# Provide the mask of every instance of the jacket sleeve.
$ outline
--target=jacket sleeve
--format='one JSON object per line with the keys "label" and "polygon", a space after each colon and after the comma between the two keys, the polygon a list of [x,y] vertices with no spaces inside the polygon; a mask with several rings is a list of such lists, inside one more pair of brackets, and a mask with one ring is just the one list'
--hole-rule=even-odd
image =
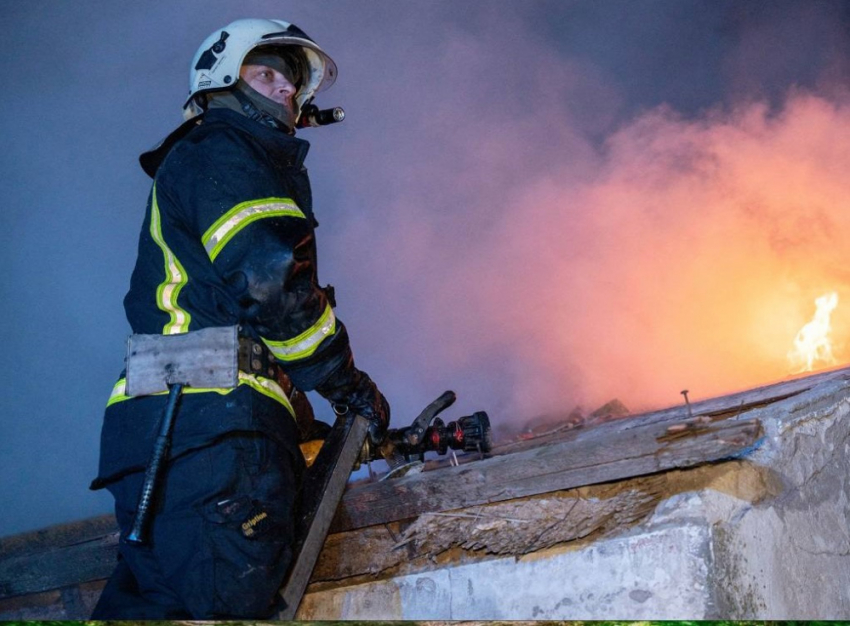
{"label": "jacket sleeve", "polygon": [[187,213],[180,219],[196,233],[213,268],[212,274],[236,304],[238,322],[251,334],[264,341],[298,388],[310,391],[334,377],[351,378],[356,373],[345,327],[336,317],[325,291],[318,285],[314,228],[306,171],[297,166],[273,163],[263,151],[246,138],[231,133],[215,135],[207,141],[175,147],[167,171],[178,173],[175,180],[159,180],[160,194],[172,194],[172,204]]}

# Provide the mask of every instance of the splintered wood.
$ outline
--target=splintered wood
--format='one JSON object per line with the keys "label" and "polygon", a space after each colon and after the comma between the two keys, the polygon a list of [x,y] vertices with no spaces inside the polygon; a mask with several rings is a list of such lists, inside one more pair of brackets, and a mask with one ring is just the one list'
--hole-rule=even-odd
{"label": "splintered wood", "polygon": [[312,583],[319,583],[364,576],[389,575],[408,569],[414,570],[428,566],[436,557],[452,559],[451,554],[458,549],[483,554],[525,554],[561,543],[593,539],[640,521],[652,512],[668,486],[665,476],[653,476],[610,485],[601,485],[551,493],[515,501],[495,503],[457,511],[425,513],[412,523],[398,522],[330,535],[313,574]]}
{"label": "splintered wood", "polygon": [[766,497],[777,495],[781,489],[781,479],[767,470],[742,461],[731,461],[721,464],[711,464],[642,477],[454,511],[425,513],[413,522],[396,522],[330,535],[311,578],[312,590],[335,586],[336,581],[347,580],[348,584],[383,577],[429,570],[446,563],[459,563],[506,554],[520,556],[560,544],[580,545],[597,540],[641,522],[654,512],[658,503],[676,494],[710,488],[756,504]]}
{"label": "splintered wood", "polygon": [[468,550],[480,550],[490,554],[525,554],[595,534],[603,534],[614,528],[622,528],[635,521],[643,518],[657,503],[657,495],[637,490],[620,491],[609,488],[587,488],[533,497],[519,501],[503,502],[477,507],[460,512],[424,513],[406,530],[396,548],[410,543],[416,554],[435,555],[455,546]]}

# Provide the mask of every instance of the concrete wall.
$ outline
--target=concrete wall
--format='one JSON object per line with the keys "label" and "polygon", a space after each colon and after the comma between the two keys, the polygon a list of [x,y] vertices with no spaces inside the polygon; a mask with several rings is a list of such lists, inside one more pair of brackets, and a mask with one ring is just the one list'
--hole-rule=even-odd
{"label": "concrete wall", "polygon": [[[821,384],[802,394],[741,414],[738,419],[761,418],[766,434],[759,446],[739,461],[668,474],[670,482],[680,482],[645,521],[622,532],[590,542],[562,545],[521,557],[480,558],[383,579],[311,590],[305,597],[298,618],[314,620],[350,619],[487,620],[570,619],[847,619],[850,615],[850,493],[848,470],[850,459],[850,386],[843,376]],[[693,483],[693,490],[681,490],[681,480]]]}
{"label": "concrete wall", "polygon": [[767,502],[751,506],[726,500],[715,493],[703,493],[695,503],[713,524],[717,601],[724,614],[733,618],[796,619],[848,619],[850,615],[850,462],[850,404],[847,381],[836,381],[761,410],[767,432],[765,442],[751,457],[753,463],[770,469],[778,486],[778,494]]}
{"label": "concrete wall", "polygon": [[344,619],[384,620],[389,619],[418,620],[608,619],[650,619],[661,615],[671,619],[705,615],[710,557],[709,529],[705,525],[688,524],[601,542],[586,549],[552,548],[517,559],[511,557],[490,560],[309,594],[304,599],[297,618],[313,620]]}

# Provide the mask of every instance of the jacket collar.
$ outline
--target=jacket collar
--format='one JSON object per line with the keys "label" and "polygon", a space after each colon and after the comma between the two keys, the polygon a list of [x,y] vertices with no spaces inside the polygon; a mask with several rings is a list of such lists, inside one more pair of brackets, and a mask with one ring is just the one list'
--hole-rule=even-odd
{"label": "jacket collar", "polygon": [[266,126],[239,113],[225,108],[209,109],[204,115],[204,123],[210,123],[221,122],[240,129],[249,134],[256,140],[280,162],[290,166],[301,168],[309,150],[309,142],[273,128]]}
{"label": "jacket collar", "polygon": [[207,123],[218,122],[236,127],[253,136],[264,148],[275,156],[277,161],[289,166],[301,168],[308,152],[310,144],[306,141],[265,126],[239,113],[223,108],[209,110],[202,115],[185,122],[166,137],[152,149],[140,155],[139,160],[144,171],[152,178],[172,147],[198,125]]}

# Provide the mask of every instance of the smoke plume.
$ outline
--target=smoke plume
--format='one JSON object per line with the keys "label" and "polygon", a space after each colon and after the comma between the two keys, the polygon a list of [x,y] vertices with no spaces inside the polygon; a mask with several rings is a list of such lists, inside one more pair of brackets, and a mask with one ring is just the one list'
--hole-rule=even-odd
{"label": "smoke plume", "polygon": [[[386,175],[379,184],[352,181],[374,200],[366,216],[345,218],[345,238],[330,246],[362,244],[355,274],[340,281],[362,284],[364,273],[380,280],[363,288],[380,304],[372,321],[387,343],[369,346],[382,363],[372,368],[391,392],[415,388],[435,396],[444,384],[471,395],[475,403],[521,421],[542,412],[595,407],[615,397],[634,410],[678,404],[684,387],[697,399],[775,381],[790,373],[787,355],[797,331],[813,315],[815,297],[834,290],[850,302],[850,276],[844,268],[842,243],[850,234],[850,146],[837,138],[850,136],[850,108],[845,92],[789,89],[776,101],[755,96],[686,115],[665,104],[641,111],[622,123],[623,96],[597,65],[555,58],[555,52],[526,43],[521,62],[494,64],[496,41],[447,35],[440,56],[423,70],[411,67],[397,106],[426,112],[425,118],[396,127],[398,141],[382,153],[352,147],[347,159],[370,159]],[[833,317],[838,359],[850,356],[841,346],[850,331],[850,316],[839,308]]]}

